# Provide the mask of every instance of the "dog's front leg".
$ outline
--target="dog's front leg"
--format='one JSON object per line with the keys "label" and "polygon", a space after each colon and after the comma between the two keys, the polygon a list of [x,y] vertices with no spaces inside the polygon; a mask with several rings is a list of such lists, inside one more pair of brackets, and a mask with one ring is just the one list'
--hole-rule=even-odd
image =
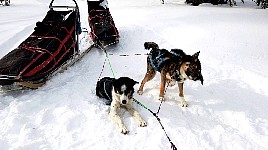
{"label": "dog's front leg", "polygon": [[142,118],[138,112],[139,111],[137,111],[130,105],[131,106],[127,106],[126,108],[136,121],[139,125],[141,127],[146,127],[147,125],[146,121]]}
{"label": "dog's front leg", "polygon": [[110,110],[109,115],[112,120],[117,126],[121,132],[121,133],[126,134],[129,132],[127,128],[125,126],[122,120],[117,113],[117,111],[120,107],[120,104],[119,104],[114,101],[112,101]]}
{"label": "dog's front leg", "polygon": [[159,99],[160,101],[164,101],[165,100],[164,97],[165,91],[166,77],[166,73],[167,72],[163,71],[161,73],[161,79],[160,88]]}
{"label": "dog's front leg", "polygon": [[188,105],[185,100],[184,97],[183,87],[183,83],[178,83],[179,91],[179,98],[181,107],[187,107]]}

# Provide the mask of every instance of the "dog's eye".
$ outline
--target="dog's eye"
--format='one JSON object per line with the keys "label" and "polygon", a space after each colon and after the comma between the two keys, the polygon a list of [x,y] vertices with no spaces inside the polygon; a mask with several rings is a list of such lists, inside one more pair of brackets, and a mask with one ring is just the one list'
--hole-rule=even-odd
{"label": "dog's eye", "polygon": [[116,92],[119,94],[123,94],[123,92],[121,91]]}
{"label": "dog's eye", "polygon": [[128,95],[128,98],[131,99],[132,99],[133,96],[132,95]]}

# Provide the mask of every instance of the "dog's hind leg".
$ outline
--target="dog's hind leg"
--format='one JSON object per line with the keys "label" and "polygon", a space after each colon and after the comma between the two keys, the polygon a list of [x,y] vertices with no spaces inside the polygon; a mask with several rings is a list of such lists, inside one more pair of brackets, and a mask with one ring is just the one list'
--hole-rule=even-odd
{"label": "dog's hind leg", "polygon": [[142,81],[138,91],[138,94],[141,95],[143,94],[143,88],[146,82],[150,81],[151,80],[155,77],[156,73],[156,72],[153,68],[150,63],[147,63],[147,71],[143,80]]}
{"label": "dog's hind leg", "polygon": [[132,106],[133,105],[128,105],[126,108],[136,121],[139,125],[141,127],[146,127],[147,125],[146,121],[142,118],[138,112],[138,111],[135,110]]}
{"label": "dog's hind leg", "polygon": [[185,100],[184,97],[183,87],[183,83],[178,83],[179,90],[179,94],[180,106],[183,107],[187,107],[188,105]]}

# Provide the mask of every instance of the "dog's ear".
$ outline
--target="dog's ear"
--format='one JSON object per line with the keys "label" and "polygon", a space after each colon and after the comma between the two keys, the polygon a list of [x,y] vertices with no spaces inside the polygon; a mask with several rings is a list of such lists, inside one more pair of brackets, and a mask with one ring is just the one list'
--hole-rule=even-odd
{"label": "dog's ear", "polygon": [[134,80],[132,81],[134,81],[133,84],[133,85],[138,84],[140,83]]}
{"label": "dog's ear", "polygon": [[130,82],[133,87],[135,84],[139,84],[140,83],[134,80],[132,78]]}
{"label": "dog's ear", "polygon": [[196,59],[197,58],[198,58],[200,52],[201,51],[195,53],[195,55],[194,53],[192,57]]}

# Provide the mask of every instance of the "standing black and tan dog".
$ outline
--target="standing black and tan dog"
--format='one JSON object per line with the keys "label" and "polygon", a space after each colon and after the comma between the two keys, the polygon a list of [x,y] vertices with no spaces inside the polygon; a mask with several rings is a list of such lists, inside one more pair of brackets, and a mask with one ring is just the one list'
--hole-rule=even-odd
{"label": "standing black and tan dog", "polygon": [[109,101],[105,104],[111,105],[109,115],[114,123],[115,123],[121,132],[121,133],[126,134],[128,133],[128,130],[124,124],[122,118],[118,115],[117,111],[122,107],[126,108],[127,111],[132,115],[139,125],[139,126],[143,127],[147,126],[147,124],[137,111],[134,109],[132,105],[133,101],[134,85],[139,83],[128,77],[121,77],[117,79],[108,77],[104,77],[99,81],[97,82],[96,91],[96,95],[102,98],[104,98],[108,100]]}
{"label": "standing black and tan dog", "polygon": [[178,84],[179,90],[179,96],[180,104],[183,108],[188,106],[184,98],[183,88],[183,84],[186,79],[194,80],[195,81],[200,80],[203,85],[203,77],[201,73],[201,64],[198,58],[200,52],[198,52],[193,55],[186,55],[182,50],[178,49],[173,49],[169,51],[165,49],[159,49],[159,47],[156,43],[152,42],[144,42],[144,46],[146,50],[150,50],[150,53],[147,59],[147,71],[138,91],[138,94],[142,95],[145,83],[151,80],[155,77],[157,71],[161,73],[161,78],[159,98],[160,102],[164,100],[165,88],[167,82],[169,85],[173,84],[173,86],[177,80]]}

